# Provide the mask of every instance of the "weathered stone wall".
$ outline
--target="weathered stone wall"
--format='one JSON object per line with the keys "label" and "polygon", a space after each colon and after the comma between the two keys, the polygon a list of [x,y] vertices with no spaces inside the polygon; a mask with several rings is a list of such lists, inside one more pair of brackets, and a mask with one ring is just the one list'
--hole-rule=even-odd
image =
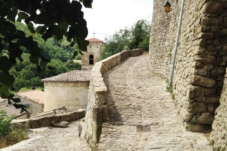
{"label": "weathered stone wall", "polygon": [[[215,149],[221,149],[226,142],[225,130],[227,126],[225,114],[227,109],[225,105],[226,89],[225,86],[222,92],[224,76],[226,72],[225,70],[227,66],[227,0],[199,0],[195,1],[185,0],[181,30],[176,59],[173,81],[173,87],[176,101],[179,111],[183,118],[184,124],[187,130],[196,131],[201,131],[209,129],[214,119],[214,114],[215,110],[219,104],[220,97],[222,93],[221,103],[216,112],[215,122],[213,124],[212,140],[214,144]],[[168,79],[170,64],[168,53],[173,54],[172,47],[176,35],[176,21],[178,20],[179,16],[181,1],[179,0],[176,5],[176,1],[172,2],[172,10],[169,14],[169,25],[164,28],[166,24],[165,24],[163,8],[160,4],[164,4],[164,0],[160,1],[155,0],[154,3],[154,8],[153,21],[151,27],[150,52],[150,65],[151,69],[163,77]],[[175,26],[171,28],[171,25]],[[167,37],[164,39],[161,37]]]}
{"label": "weathered stone wall", "polygon": [[[85,107],[87,103],[87,99],[88,93],[89,82],[77,82],[73,83],[67,82],[69,83],[63,82],[44,82],[45,89],[44,98],[44,111],[50,110],[61,106],[66,106],[67,109],[71,111],[73,111]],[[52,95],[54,94],[59,94],[57,95]]]}
{"label": "weathered stone wall", "polygon": [[92,70],[91,71],[91,77],[88,95],[88,102],[86,110],[85,122],[82,133],[82,137],[83,137],[87,140],[89,144],[95,144],[99,142],[99,138],[101,133],[102,123],[106,121],[108,117],[107,106],[107,88],[104,82],[103,77],[102,75],[112,68],[118,65],[122,62],[129,57],[133,57],[142,54],[142,50],[140,49],[134,49],[136,50],[124,51],[122,52],[112,56],[95,64]]}
{"label": "weathered stone wall", "polygon": [[[223,84],[223,78],[225,73],[225,69],[227,65],[226,56],[226,48],[227,41],[226,37],[227,33],[226,24],[226,10],[227,0],[212,0],[208,1],[204,0],[191,1],[185,0],[183,16],[177,55],[176,60],[173,81],[173,85],[175,97],[178,106],[179,112],[182,116],[185,123],[185,127],[189,130],[194,131],[202,131],[210,128],[214,118],[214,112],[219,103],[219,100]],[[152,25],[152,30],[151,34],[154,35],[151,39],[150,58],[151,69],[164,77],[168,78],[169,71],[170,67],[168,62],[169,58],[164,52],[169,52],[173,55],[172,49],[169,45],[174,43],[176,32],[176,28],[169,29],[175,32],[170,35],[166,34],[166,39],[164,40],[160,38],[157,42],[152,39],[161,32],[164,25],[158,25],[160,20],[163,19],[161,10],[158,6],[159,1],[155,1],[154,12],[155,12]],[[171,19],[170,17],[169,28],[172,24],[176,27],[176,21],[179,17],[179,15],[174,16],[170,13]],[[176,5],[174,1],[172,13],[180,12],[180,0]],[[160,41],[166,45],[159,45]],[[161,54],[165,54],[163,58],[161,58]],[[167,33],[170,31],[166,29]],[[164,0],[162,1],[164,5]]]}
{"label": "weathered stone wall", "polygon": [[154,71],[161,76],[167,79],[169,75],[170,68],[170,64],[172,60],[172,50],[173,52],[176,37],[176,33],[178,21],[179,13],[180,2],[176,3],[176,2],[171,3],[171,11],[167,14],[164,10],[164,5],[166,0],[154,0],[153,5],[154,6],[153,13],[153,17],[151,27],[150,41],[149,52],[149,64],[152,71]]}
{"label": "weathered stone wall", "polygon": [[13,120],[12,123],[15,126],[27,126],[29,128],[35,128],[44,127],[53,126],[53,125],[63,121],[69,122],[78,120],[85,117],[85,110],[81,110],[83,109],[76,111],[72,112],[64,113],[63,114],[51,115],[44,116],[31,118],[26,120]]}
{"label": "weathered stone wall", "polygon": [[[193,131],[202,131],[210,127],[214,119],[214,112],[218,105],[223,85],[223,78],[225,73],[225,69],[227,65],[225,61],[226,56],[225,47],[227,41],[225,40],[226,34],[222,32],[225,31],[224,22],[224,17],[226,14],[223,10],[226,2],[218,1],[208,1],[201,0],[194,2],[189,2],[185,4],[185,10],[192,10],[184,12],[181,34],[180,43],[179,45],[175,69],[174,86],[176,98],[179,106],[180,112],[184,119],[185,123],[187,129]],[[193,16],[190,20],[186,19],[189,15]]]}
{"label": "weathered stone wall", "polygon": [[219,151],[226,151],[227,149],[227,136],[226,138],[227,130],[227,114],[226,116],[227,110],[227,75],[226,73],[225,78],[223,89],[221,96],[220,103],[219,107],[216,109],[215,113],[215,117],[214,121],[212,125],[212,132],[210,138],[210,145],[212,145],[214,149],[214,150]]}

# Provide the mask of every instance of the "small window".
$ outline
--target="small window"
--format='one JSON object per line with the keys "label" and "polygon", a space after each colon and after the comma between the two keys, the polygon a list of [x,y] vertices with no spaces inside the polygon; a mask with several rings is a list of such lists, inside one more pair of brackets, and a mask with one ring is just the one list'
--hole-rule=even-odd
{"label": "small window", "polygon": [[92,65],[94,64],[94,57],[95,56],[91,55],[89,57],[89,64]]}

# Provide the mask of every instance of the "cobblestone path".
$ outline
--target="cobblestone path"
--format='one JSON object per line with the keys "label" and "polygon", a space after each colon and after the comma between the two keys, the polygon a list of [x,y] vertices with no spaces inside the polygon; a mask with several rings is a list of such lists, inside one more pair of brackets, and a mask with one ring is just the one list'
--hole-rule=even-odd
{"label": "cobblestone path", "polygon": [[33,133],[29,134],[30,139],[19,143],[7,148],[1,149],[0,150],[1,151],[90,151],[90,149],[85,141],[80,139],[78,136],[78,121],[74,121],[76,122],[71,122],[67,128],[50,128],[46,127],[37,129],[33,129]]}
{"label": "cobblestone path", "polygon": [[111,70],[105,74],[105,80],[108,85],[109,92],[108,96],[109,100],[108,105],[108,109],[110,114],[109,121],[103,124],[103,127],[100,142],[98,146],[98,151],[147,151],[151,150],[164,151],[212,151],[208,143],[207,139],[203,133],[194,133],[185,131],[184,127],[183,127],[180,115],[178,115],[177,110],[169,92],[166,92],[166,82],[158,76],[150,72],[147,66],[148,58],[147,54],[142,56],[129,58],[129,59],[117,67]]}

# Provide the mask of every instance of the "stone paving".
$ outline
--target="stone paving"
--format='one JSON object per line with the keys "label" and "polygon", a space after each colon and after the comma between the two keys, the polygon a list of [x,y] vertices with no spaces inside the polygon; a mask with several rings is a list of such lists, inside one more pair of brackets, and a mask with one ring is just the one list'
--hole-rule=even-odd
{"label": "stone paving", "polygon": [[27,140],[19,143],[7,148],[1,149],[0,150],[1,151],[89,151],[90,149],[85,141],[79,138],[78,135],[78,121],[74,121],[76,122],[71,122],[67,128],[58,128],[52,127],[54,128],[47,127],[35,129],[32,129],[32,131],[29,135],[30,139]]}
{"label": "stone paving", "polygon": [[[183,128],[181,118],[170,95],[166,90],[166,82],[158,76],[150,72],[147,66],[148,58],[147,54],[142,56],[130,58],[116,68],[109,71],[105,76],[105,80],[108,84],[109,96],[108,108],[110,113],[109,121],[103,124],[102,134],[98,148],[99,151],[148,151],[152,150],[157,151],[210,151],[212,150],[208,144],[207,139],[203,133],[196,133],[188,132]],[[73,122],[66,128],[42,128],[34,130],[30,135],[30,139],[7,148],[1,149],[1,151],[86,151],[90,150],[85,141],[80,139],[78,136],[78,122]]]}
{"label": "stone paving", "polygon": [[100,142],[97,147],[99,151],[147,151],[151,150],[164,151],[210,151],[212,150],[208,144],[207,138],[204,133],[195,133],[186,131],[182,124],[181,118],[177,111],[173,100],[169,92],[166,92],[166,82],[158,76],[150,72],[147,66],[148,58],[147,54],[142,56],[129,58],[129,59],[117,67],[111,70],[105,74],[105,81],[108,85],[109,94],[108,95],[109,100],[108,105],[108,110],[110,114],[109,121],[103,124],[103,127]]}

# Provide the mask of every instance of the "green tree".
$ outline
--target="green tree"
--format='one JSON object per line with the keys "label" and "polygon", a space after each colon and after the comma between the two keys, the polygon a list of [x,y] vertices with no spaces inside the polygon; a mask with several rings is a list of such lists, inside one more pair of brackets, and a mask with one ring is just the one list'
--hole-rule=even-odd
{"label": "green tree", "polygon": [[[9,73],[10,68],[17,63],[17,59],[22,61],[22,53],[27,52],[30,54],[29,58],[30,62],[36,65],[38,69],[45,67],[50,60],[46,53],[40,47],[38,43],[33,36],[26,36],[27,33],[21,30],[16,28],[15,23],[17,21],[19,22],[24,21],[26,24],[30,32],[34,34],[36,33],[40,34],[44,41],[52,37],[57,41],[61,41],[65,35],[71,46],[74,46],[76,42],[80,50],[85,50],[88,43],[85,39],[88,33],[87,27],[87,23],[83,17],[82,7],[81,2],[86,7],[91,8],[92,0],[80,0],[80,2],[73,0],[18,0],[0,0],[1,5],[0,6],[0,96],[3,98],[8,98],[10,104],[12,99],[16,104],[19,100],[13,99],[12,87],[15,80],[14,76]],[[15,107],[24,109],[23,105],[14,104]],[[78,52],[74,51],[74,56],[76,56]],[[34,24],[39,25],[34,29]]]}
{"label": "green tree", "polygon": [[105,46],[103,52],[102,50],[101,59],[102,59],[106,58],[123,50],[133,49],[137,48],[141,48],[146,51],[150,50],[149,49],[150,28],[150,24],[148,21],[144,20],[138,20],[134,25],[129,28],[122,29],[117,32],[115,32],[115,34],[107,39],[106,40]]}
{"label": "green tree", "polygon": [[149,50],[149,46],[150,30],[150,25],[148,21],[144,20],[139,20],[133,27],[131,33],[132,31],[132,38],[129,43],[128,46],[131,49],[138,48],[142,48],[147,51]]}

